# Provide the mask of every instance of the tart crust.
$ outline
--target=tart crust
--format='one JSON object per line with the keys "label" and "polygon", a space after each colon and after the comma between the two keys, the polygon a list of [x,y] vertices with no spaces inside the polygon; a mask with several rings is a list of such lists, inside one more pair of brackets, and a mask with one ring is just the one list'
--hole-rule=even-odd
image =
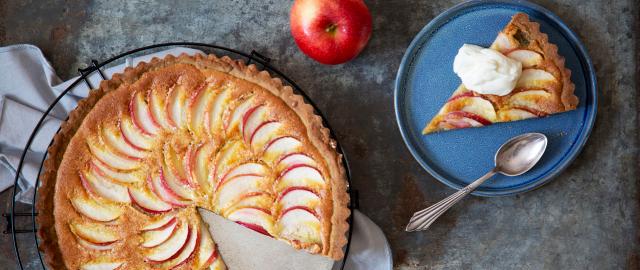
{"label": "tart crust", "polygon": [[148,63],[141,63],[133,68],[126,68],[123,73],[116,74],[109,80],[102,81],[99,88],[91,91],[88,97],[80,101],[77,107],[69,114],[69,118],[64,122],[48,150],[48,157],[44,164],[44,171],[41,177],[41,185],[38,190],[36,207],[39,213],[37,220],[39,225],[40,247],[44,254],[46,264],[53,269],[67,269],[61,246],[68,242],[72,236],[68,233],[56,233],[55,196],[58,185],[64,185],[64,182],[57,181],[61,166],[65,166],[63,158],[71,140],[78,132],[85,118],[105,95],[114,91],[124,84],[131,84],[141,78],[144,73],[159,68],[180,63],[189,64],[201,69],[208,69],[225,73],[265,89],[283,101],[297,116],[304,125],[307,137],[322,158],[330,176],[330,181],[327,185],[331,195],[323,206],[323,213],[331,213],[331,217],[323,218],[323,222],[329,222],[329,230],[323,233],[323,249],[318,252],[337,261],[344,256],[343,247],[347,242],[346,233],[349,226],[347,220],[349,216],[346,174],[345,169],[342,165],[342,155],[336,151],[336,143],[330,136],[329,130],[323,125],[321,117],[315,113],[312,106],[304,102],[303,97],[294,93],[291,87],[283,84],[281,80],[273,77],[266,71],[261,71],[254,65],[247,65],[241,61],[232,59],[227,56],[220,58],[214,55],[199,55],[191,56],[183,54],[177,57],[169,55],[162,59],[154,58]]}

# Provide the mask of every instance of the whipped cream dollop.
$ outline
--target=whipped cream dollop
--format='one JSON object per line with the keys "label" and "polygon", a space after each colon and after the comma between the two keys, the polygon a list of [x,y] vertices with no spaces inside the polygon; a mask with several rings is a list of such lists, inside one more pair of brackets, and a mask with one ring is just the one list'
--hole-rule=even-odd
{"label": "whipped cream dollop", "polygon": [[507,57],[496,50],[484,48],[476,45],[464,44],[459,50],[454,60],[453,68],[455,73],[460,77],[465,87],[478,93],[483,94],[489,94],[503,96],[508,94],[514,89],[522,71],[522,64],[518,61]]}

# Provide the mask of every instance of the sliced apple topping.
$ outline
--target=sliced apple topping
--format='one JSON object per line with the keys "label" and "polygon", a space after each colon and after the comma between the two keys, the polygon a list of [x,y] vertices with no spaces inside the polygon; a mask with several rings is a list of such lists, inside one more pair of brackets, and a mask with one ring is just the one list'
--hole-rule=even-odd
{"label": "sliced apple topping", "polygon": [[538,69],[524,69],[516,85],[517,88],[526,88],[543,87],[548,85],[552,85],[557,83],[557,79],[550,73],[544,70]]}
{"label": "sliced apple topping", "polygon": [[221,179],[218,183],[216,190],[222,185],[236,177],[243,176],[264,176],[268,173],[268,169],[264,165],[257,163],[246,163],[237,166],[229,170]]}
{"label": "sliced apple topping", "polygon": [[134,126],[133,122],[128,115],[121,115],[119,125],[121,131],[125,140],[131,145],[141,149],[148,150],[152,149],[153,145],[153,138],[145,134],[140,130]]}
{"label": "sliced apple topping", "polygon": [[182,200],[186,201],[190,201],[194,199],[194,191],[189,187],[180,182],[176,176],[175,176],[171,170],[167,169],[165,164],[165,167],[160,171],[160,175],[162,182],[163,186],[168,190],[172,191],[172,193]]}
{"label": "sliced apple topping", "polygon": [[184,154],[179,154],[173,146],[171,142],[166,142],[163,148],[164,163],[168,169],[177,179],[181,184],[186,185],[190,187],[195,187],[195,183],[191,183],[188,178],[187,173],[185,170],[184,161],[180,158],[187,156]]}
{"label": "sliced apple topping", "polygon": [[243,208],[252,208],[267,209],[271,209],[274,201],[274,197],[271,193],[264,191],[266,192],[255,192],[243,194],[240,198],[238,198],[237,202],[232,204],[228,207],[220,210],[219,213],[222,216],[228,216],[232,212],[238,209]]}
{"label": "sliced apple topping", "polygon": [[314,167],[317,166],[316,162],[312,158],[307,155],[303,153],[291,153],[281,157],[274,167],[275,167],[278,172],[290,167],[300,164],[307,165]]}
{"label": "sliced apple topping", "polygon": [[109,227],[105,225],[97,223],[88,223],[72,222],[68,225],[71,231],[75,236],[92,244],[99,245],[109,245],[119,240],[119,235]]}
{"label": "sliced apple topping", "polygon": [[97,202],[91,198],[84,196],[79,192],[76,192],[70,199],[70,201],[75,210],[81,214],[93,220],[104,222],[108,222],[113,221],[117,219],[123,214],[124,210],[116,205],[110,203],[104,202]]}
{"label": "sliced apple topping", "polygon": [[171,88],[167,94],[166,105],[167,118],[170,125],[180,128],[186,128],[187,120],[186,114],[187,100],[187,94],[186,90],[183,85],[179,84]]}
{"label": "sliced apple topping", "polygon": [[278,198],[277,201],[279,209],[288,209],[297,206],[303,206],[309,209],[315,209],[320,205],[321,201],[319,196],[312,190],[308,188],[304,187],[290,187],[283,191]]}
{"label": "sliced apple topping", "polygon": [[268,163],[272,164],[276,161],[282,156],[290,153],[297,152],[302,145],[302,144],[298,139],[288,136],[283,136],[272,140],[265,146],[265,150],[263,156],[263,160]]}
{"label": "sliced apple topping", "polygon": [[147,100],[148,98],[149,105],[148,105],[151,115],[156,123],[162,128],[168,130],[175,128],[167,119],[166,106],[163,93],[161,93],[160,89],[154,88],[149,90]]}
{"label": "sliced apple topping", "polygon": [[216,209],[219,211],[228,207],[234,203],[240,200],[247,195],[268,190],[270,182],[267,177],[251,175],[241,175],[228,180],[224,184],[219,187],[214,200]]}
{"label": "sliced apple topping", "polygon": [[200,241],[201,236],[200,227],[192,225],[190,227],[190,231],[188,240],[182,249],[175,257],[163,264],[164,267],[168,267],[172,269],[182,265],[186,262],[191,258],[193,258],[198,244]]}
{"label": "sliced apple topping", "polygon": [[509,102],[511,106],[519,109],[528,111],[535,114],[539,116],[544,116],[547,114],[540,108],[540,104],[544,104],[545,101],[552,98],[552,94],[544,90],[530,90],[517,93],[510,97]]}
{"label": "sliced apple topping", "polygon": [[150,187],[152,192],[156,195],[162,200],[176,207],[183,207],[188,205],[189,201],[184,200],[172,190],[163,178],[163,174],[161,170],[159,175],[150,176],[148,179],[148,184]]}
{"label": "sliced apple topping", "polygon": [[288,168],[281,172],[279,179],[277,180],[276,189],[279,192],[289,187],[296,186],[302,187],[306,187],[310,188],[314,190],[320,190],[324,185],[324,179],[322,175],[318,169],[309,165],[299,164]]}
{"label": "sliced apple topping", "polygon": [[87,145],[91,153],[102,162],[115,169],[124,170],[133,170],[139,168],[141,165],[140,160],[138,159],[128,157],[119,155],[110,151],[106,148],[104,144],[100,143],[98,139],[87,139]]}
{"label": "sliced apple topping", "polygon": [[282,127],[282,123],[275,121],[268,122],[264,122],[256,128],[254,132],[251,135],[248,141],[254,151],[258,152],[262,150],[267,143],[277,137]]}
{"label": "sliced apple topping", "polygon": [[240,125],[242,121],[244,116],[250,109],[254,107],[253,100],[252,98],[247,98],[231,111],[228,118],[224,123],[225,131],[229,138],[234,132],[238,131]]}
{"label": "sliced apple topping", "polygon": [[105,143],[110,147],[123,154],[130,157],[139,159],[147,156],[147,152],[143,150],[128,143],[124,137],[121,132],[112,128],[103,126],[101,129],[102,133],[102,138]]}
{"label": "sliced apple topping", "polygon": [[197,255],[194,263],[196,269],[203,269],[212,265],[219,258],[216,246],[205,224],[201,221],[200,228],[201,236],[198,245]]}
{"label": "sliced apple topping", "polygon": [[198,137],[204,136],[205,132],[205,121],[207,109],[213,101],[215,97],[215,90],[210,87],[204,88],[195,95],[193,95],[189,102],[189,112],[188,110],[189,126],[190,130]]}
{"label": "sliced apple topping", "polygon": [[95,244],[88,241],[84,240],[81,238],[76,238],[77,242],[82,246],[90,249],[100,251],[104,251],[113,249],[116,244],[116,242],[105,244]]}
{"label": "sliced apple topping", "polygon": [[175,231],[179,223],[176,218],[172,219],[166,224],[160,228],[153,230],[144,231],[142,234],[143,241],[141,245],[142,247],[149,248],[155,247],[163,243],[171,237]]}
{"label": "sliced apple topping", "polygon": [[129,107],[131,117],[135,126],[139,128],[142,132],[148,135],[156,135],[160,132],[161,128],[158,124],[153,117],[146,101],[145,100],[145,94],[140,91],[136,91],[134,95],[130,102]]}
{"label": "sliced apple topping", "polygon": [[161,244],[148,250],[145,256],[148,261],[154,263],[160,263],[165,262],[174,258],[183,250],[191,236],[191,228],[190,224],[186,223],[180,223],[176,230],[168,239]]}
{"label": "sliced apple topping", "polygon": [[293,241],[299,241],[305,243],[322,243],[321,236],[321,222],[312,210],[302,207],[295,207],[284,210],[277,222],[277,226],[280,237]]}
{"label": "sliced apple topping", "polygon": [[530,50],[518,49],[520,50],[516,50],[512,51],[506,55],[508,57],[516,60],[522,63],[522,68],[528,68],[536,66],[541,64],[543,60],[542,56],[538,53]]}
{"label": "sliced apple topping", "polygon": [[170,204],[163,201],[159,198],[150,192],[146,190],[135,189],[133,188],[129,188],[129,194],[134,204],[143,210],[151,214],[157,214],[167,212],[172,210],[172,206]]}
{"label": "sliced apple topping", "polygon": [[103,162],[97,159],[95,159],[90,161],[90,167],[92,171],[95,175],[99,175],[116,181],[122,183],[137,183],[142,181],[141,177],[139,177],[140,171],[135,171],[125,172],[116,170],[103,163]]}
{"label": "sliced apple topping", "polygon": [[116,202],[125,203],[129,203],[130,199],[127,193],[127,187],[113,182],[101,176],[93,174],[91,171],[84,171],[79,174],[80,179],[81,183],[88,193],[101,198],[112,201]]}
{"label": "sliced apple topping", "polygon": [[80,266],[80,270],[115,270],[119,268],[124,265],[124,262],[113,261],[109,261],[103,260],[105,261],[92,262],[86,263]]}
{"label": "sliced apple topping", "polygon": [[235,211],[231,212],[227,218],[232,221],[265,235],[272,236],[273,228],[273,219],[269,210],[264,209],[252,208],[242,208]]}
{"label": "sliced apple topping", "polygon": [[237,140],[227,141],[218,153],[215,163],[215,169],[211,171],[212,175],[209,178],[215,181],[216,185],[219,180],[228,170],[232,168],[237,164],[242,162],[249,157],[249,153],[245,145],[241,141]]}
{"label": "sliced apple topping", "polygon": [[523,109],[518,109],[510,108],[512,109],[507,109],[501,110],[497,113],[502,122],[503,121],[513,121],[527,119],[538,117],[537,115],[531,112],[527,111]]}
{"label": "sliced apple topping", "polygon": [[207,131],[208,130],[211,137],[215,137],[222,129],[223,117],[224,110],[229,101],[230,97],[230,90],[225,86],[222,91],[216,95],[214,100],[207,108],[207,113],[205,119],[205,123]]}
{"label": "sliced apple topping", "polygon": [[170,224],[177,221],[177,217],[176,217],[175,213],[171,213],[164,215],[152,221],[146,225],[141,229],[142,231],[159,230],[163,229],[164,228]]}
{"label": "sliced apple topping", "polygon": [[481,97],[465,97],[453,100],[447,103],[446,108],[447,112],[459,111],[463,111],[471,113],[483,118],[485,120],[489,122],[495,122],[497,117],[495,109],[491,102]]}
{"label": "sliced apple topping", "polygon": [[249,142],[251,136],[257,127],[268,120],[267,118],[268,114],[267,109],[265,105],[259,104],[261,105],[256,105],[246,111],[242,118],[241,132],[245,142]]}
{"label": "sliced apple topping", "polygon": [[501,32],[498,35],[491,47],[496,49],[497,50],[502,52],[511,50],[516,49],[517,45],[512,42],[511,41],[508,36]]}
{"label": "sliced apple topping", "polygon": [[191,182],[198,183],[199,187],[204,188],[208,190],[214,184],[209,181],[210,169],[213,163],[213,158],[215,154],[217,148],[216,144],[212,142],[208,142],[197,147],[198,148],[188,155],[188,161],[186,167],[187,167],[192,178]]}

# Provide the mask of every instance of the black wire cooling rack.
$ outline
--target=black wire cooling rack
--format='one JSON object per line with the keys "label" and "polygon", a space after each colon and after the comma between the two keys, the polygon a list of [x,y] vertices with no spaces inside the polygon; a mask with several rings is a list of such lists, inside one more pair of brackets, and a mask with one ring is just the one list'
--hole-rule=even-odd
{"label": "black wire cooling rack", "polygon": [[[346,170],[348,185],[348,192],[351,198],[349,207],[352,211],[348,220],[349,224],[348,241],[345,250],[345,255],[338,269],[344,269],[349,253],[352,235],[353,223],[353,210],[358,208],[358,192],[351,187],[351,173],[348,161],[339,141],[325,116],[311,99],[294,81],[270,64],[271,59],[253,50],[249,53],[213,44],[193,42],[170,42],[168,43],[160,43],[134,49],[112,57],[102,62],[91,60],[91,64],[86,68],[78,70],[80,77],[74,81],[52,102],[38,122],[32,133],[31,133],[22,153],[14,181],[12,198],[11,211],[3,214],[7,222],[7,228],[3,233],[12,235],[13,245],[17,261],[20,269],[25,269],[17,234],[33,234],[33,245],[25,247],[33,253],[37,253],[37,257],[35,267],[31,261],[29,267],[46,269],[39,247],[39,240],[37,234],[36,212],[35,205],[40,178],[36,179],[35,187],[30,212],[26,211],[22,212],[16,211],[16,197],[18,189],[18,181],[22,171],[25,158],[29,148],[40,129],[45,119],[64,96],[84,82],[89,89],[96,89],[89,79],[96,71],[104,81],[108,79],[101,68],[118,60],[122,60],[133,54],[152,51],[158,49],[180,46],[203,50],[208,53],[219,52],[240,58],[245,58],[247,64],[254,63],[260,65],[264,69],[279,77],[292,87],[296,93],[304,97],[305,101],[313,107],[317,114],[321,116],[325,126],[330,130],[330,135],[336,142],[338,151],[343,154],[343,164]],[[16,229],[16,218],[30,217],[31,223],[30,229]],[[40,163],[38,176],[41,172],[47,155],[46,152]],[[53,137],[49,144],[53,143]]]}

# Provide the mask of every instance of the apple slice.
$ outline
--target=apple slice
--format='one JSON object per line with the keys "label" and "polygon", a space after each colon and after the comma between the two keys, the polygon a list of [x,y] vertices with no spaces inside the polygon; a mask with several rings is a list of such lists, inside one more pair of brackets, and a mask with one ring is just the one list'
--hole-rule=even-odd
{"label": "apple slice", "polygon": [[156,196],[149,192],[145,190],[134,189],[133,187],[128,189],[131,201],[140,208],[145,211],[152,214],[157,214],[167,212],[172,210],[172,206],[169,204],[163,201]]}
{"label": "apple slice", "polygon": [[463,111],[455,111],[449,113],[445,115],[444,120],[448,124],[453,126],[456,128],[478,127],[490,125],[493,123],[482,117],[474,113]]}
{"label": "apple slice", "polygon": [[490,122],[495,122],[497,117],[495,109],[491,102],[481,97],[477,97],[465,97],[461,98],[448,102],[445,108],[447,112],[459,111],[463,111],[475,114],[485,119]]}
{"label": "apple slice", "polygon": [[158,246],[150,249],[146,252],[145,256],[146,260],[152,263],[160,263],[165,262],[174,258],[183,250],[189,240],[191,236],[191,225],[187,223],[181,223],[171,237]]}
{"label": "apple slice", "polygon": [[113,249],[116,243],[102,244],[95,244],[82,239],[83,238],[76,238],[77,242],[82,246],[93,250],[102,251],[109,250]]}
{"label": "apple slice", "polygon": [[167,169],[165,164],[163,169],[160,172],[160,178],[162,185],[165,189],[169,191],[181,201],[192,201],[194,198],[194,194],[193,190],[188,187],[183,185],[173,173],[171,170]]}
{"label": "apple slice", "polygon": [[538,69],[524,69],[516,85],[516,88],[543,88],[546,86],[558,84],[558,80],[550,73],[544,70]]}
{"label": "apple slice", "polygon": [[217,94],[214,100],[207,108],[207,113],[205,116],[205,125],[211,137],[216,137],[222,127],[223,119],[222,121],[223,113],[229,102],[230,96],[230,91],[226,85],[219,94]]}
{"label": "apple slice", "polygon": [[303,153],[292,153],[282,156],[278,162],[276,162],[276,166],[273,166],[278,170],[276,171],[281,171],[286,168],[291,167],[295,165],[302,164],[311,166],[315,167],[317,165],[314,159]]}
{"label": "apple slice", "polygon": [[303,164],[299,164],[288,168],[282,171],[279,178],[277,179],[276,190],[281,191],[289,187],[297,186],[302,187],[307,187],[313,190],[320,190],[324,185],[324,179],[322,175],[318,169],[314,167],[307,165]]}
{"label": "apple slice", "polygon": [[103,126],[101,129],[102,133],[101,134],[103,140],[108,146],[125,155],[134,158],[141,159],[147,157],[147,152],[137,147],[133,146],[127,142],[122,133],[115,129]]}
{"label": "apple slice", "polygon": [[281,193],[277,200],[278,205],[280,209],[289,209],[296,206],[302,206],[306,207],[310,209],[315,209],[320,205],[321,201],[320,197],[312,190],[308,188],[304,187],[291,187],[286,189]]}
{"label": "apple slice", "polygon": [[236,202],[227,207],[220,210],[218,215],[224,216],[228,216],[232,212],[238,209],[243,208],[248,208],[271,209],[274,202],[274,196],[267,191],[262,192],[256,192],[246,193],[237,198]]}
{"label": "apple slice", "polygon": [[214,184],[209,181],[210,169],[212,166],[213,160],[212,160],[217,148],[216,144],[212,142],[208,142],[199,146],[194,150],[192,154],[188,155],[188,161],[186,166],[189,170],[192,179],[189,181],[193,182],[198,183],[199,187],[209,190],[212,185]]}
{"label": "apple slice", "polygon": [[265,146],[265,150],[263,156],[263,160],[268,163],[272,164],[276,161],[282,156],[289,153],[297,152],[302,145],[300,141],[295,138],[288,136],[284,136],[272,140]]}
{"label": "apple slice", "polygon": [[113,270],[117,269],[123,265],[124,265],[124,262],[119,262],[101,261],[99,262],[92,262],[86,263],[80,266],[80,270]]}
{"label": "apple slice", "polygon": [[141,165],[139,159],[134,159],[127,157],[118,155],[106,149],[104,145],[94,138],[89,138],[91,139],[87,139],[87,145],[89,149],[93,156],[94,156],[104,163],[111,167],[115,169],[124,170],[133,170],[139,168]]}
{"label": "apple slice", "polygon": [[201,237],[200,227],[191,225],[190,228],[190,236],[188,240],[185,244],[181,251],[177,255],[177,256],[164,264],[162,265],[173,269],[183,264],[193,257],[193,256]]}
{"label": "apple slice", "polygon": [[180,128],[186,128],[187,121],[186,116],[186,109],[187,95],[186,90],[183,85],[179,84],[171,88],[167,94],[166,105],[167,118],[170,125]]}
{"label": "apple slice", "polygon": [[221,179],[216,186],[216,191],[222,185],[228,181],[236,177],[243,176],[264,176],[268,173],[268,169],[264,165],[257,163],[246,163],[237,166],[227,172]]}
{"label": "apple slice", "polygon": [[268,210],[255,208],[242,208],[235,211],[231,212],[227,218],[228,219],[246,227],[260,233],[268,236],[272,236],[273,228],[273,219],[270,212]]}
{"label": "apple slice", "polygon": [[70,201],[75,210],[81,214],[93,220],[103,222],[108,222],[113,221],[119,218],[123,213],[123,209],[116,205],[104,202],[99,203],[92,199],[84,196],[79,193],[81,192],[76,192],[70,199]]}
{"label": "apple slice", "polygon": [[162,169],[160,169],[160,175],[156,175],[148,177],[148,185],[151,189],[152,192],[156,195],[162,200],[176,207],[183,207],[188,205],[190,203],[187,201],[183,201],[180,196],[179,196],[173,192],[164,180],[163,177]]}
{"label": "apple slice", "polygon": [[519,92],[513,95],[509,98],[509,102],[512,107],[530,108],[535,110],[544,112],[539,104],[543,103],[553,97],[552,94],[544,90],[531,90],[527,91]]}
{"label": "apple slice", "polygon": [[144,98],[144,93],[140,91],[136,91],[133,96],[131,100],[129,105],[129,109],[130,115],[133,120],[134,125],[140,129],[144,133],[148,135],[155,136],[161,131],[161,127],[159,125],[154,119]]}
{"label": "apple slice", "polygon": [[139,177],[140,171],[124,172],[116,171],[105,164],[101,161],[97,159],[92,159],[90,162],[90,168],[95,175],[99,175],[116,181],[122,183],[138,183],[143,180]]}
{"label": "apple slice", "polygon": [[200,226],[201,236],[198,245],[197,255],[195,259],[195,269],[203,269],[213,264],[217,260],[219,256],[217,251],[216,246],[205,224],[201,221]]}
{"label": "apple slice", "polygon": [[72,222],[68,224],[71,231],[75,236],[95,245],[109,245],[119,240],[118,234],[105,225],[97,223],[84,223]]}
{"label": "apple slice", "polygon": [[194,133],[195,136],[200,137],[205,136],[205,124],[207,109],[213,101],[216,95],[212,85],[202,88],[197,94],[193,95],[189,101],[189,112],[188,110],[189,126],[190,130]]}
{"label": "apple slice", "polygon": [[143,232],[142,235],[143,241],[141,245],[142,247],[149,248],[155,247],[163,243],[168,240],[170,236],[174,233],[179,224],[178,220],[174,218],[171,221],[161,228],[155,230],[151,230]]}
{"label": "apple slice", "polygon": [[109,180],[98,175],[94,175],[91,171],[84,171],[79,174],[80,179],[83,186],[89,194],[112,201],[116,202],[125,203],[131,203],[129,196],[127,194],[127,189],[124,185],[117,184]]}
{"label": "apple slice", "polygon": [[249,141],[248,141],[252,149],[257,152],[262,150],[267,143],[277,137],[280,130],[281,130],[282,124],[276,121],[269,122],[264,122],[259,126],[255,130],[251,135]]}
{"label": "apple slice", "polygon": [[143,231],[160,230],[165,228],[171,224],[172,223],[177,221],[177,218],[174,212],[169,214],[166,214],[144,226],[141,230]]}
{"label": "apple slice", "polygon": [[166,130],[170,130],[176,128],[167,120],[166,106],[163,93],[160,93],[160,89],[154,88],[148,92],[148,96],[147,98],[149,102],[149,108],[151,115],[156,123],[162,128]]}
{"label": "apple slice", "polygon": [[228,138],[233,134],[233,133],[237,131],[242,121],[244,116],[253,106],[253,98],[249,97],[243,101],[237,106],[228,114],[230,116],[226,120],[224,124],[224,128]]}
{"label": "apple slice", "polygon": [[231,168],[237,164],[242,162],[250,156],[250,154],[245,145],[245,144],[238,140],[230,140],[223,146],[216,157],[215,165],[214,170],[211,171],[210,179],[217,185],[219,178]]}
{"label": "apple slice", "polygon": [[195,183],[191,183],[188,178],[185,168],[183,160],[181,160],[181,157],[189,157],[185,154],[178,154],[176,150],[172,145],[171,142],[168,142],[164,145],[162,155],[163,153],[164,163],[166,166],[177,179],[180,183],[191,188],[195,187]]}
{"label": "apple slice", "polygon": [[269,180],[267,177],[251,175],[243,175],[232,178],[223,185],[220,186],[214,199],[217,212],[228,207],[244,197],[242,195],[253,193],[267,191],[269,188]]}
{"label": "apple slice", "polygon": [[536,66],[542,63],[543,61],[543,57],[538,53],[530,50],[518,49],[520,50],[516,50],[512,51],[506,55],[508,57],[516,60],[522,63],[522,68],[528,68]]}
{"label": "apple slice", "polygon": [[508,36],[501,32],[500,32],[490,48],[494,48],[501,52],[510,51],[517,48],[517,44],[512,43],[510,40]]}
{"label": "apple slice", "polygon": [[227,268],[220,256],[219,257],[216,253],[216,258],[213,263],[209,266],[208,270],[227,270]]}
{"label": "apple slice", "polygon": [[533,113],[526,110],[521,109],[509,108],[511,109],[506,109],[498,111],[498,116],[501,121],[514,121],[533,118],[539,117],[537,115]]}
{"label": "apple slice", "polygon": [[279,233],[279,237],[293,241],[297,240],[304,243],[322,243],[321,236],[321,223],[320,221],[312,210],[301,207],[295,207],[284,210],[277,223]]}
{"label": "apple slice", "polygon": [[266,118],[268,115],[267,108],[263,104],[259,104],[254,106],[246,111],[242,118],[242,124],[240,128],[243,138],[245,142],[249,142],[251,136],[257,127],[268,120]]}
{"label": "apple slice", "polygon": [[127,115],[121,115],[121,120],[120,118],[119,126],[125,140],[131,145],[141,149],[147,150],[151,150],[153,146],[153,138],[145,134],[136,127],[135,127],[131,118]]}

